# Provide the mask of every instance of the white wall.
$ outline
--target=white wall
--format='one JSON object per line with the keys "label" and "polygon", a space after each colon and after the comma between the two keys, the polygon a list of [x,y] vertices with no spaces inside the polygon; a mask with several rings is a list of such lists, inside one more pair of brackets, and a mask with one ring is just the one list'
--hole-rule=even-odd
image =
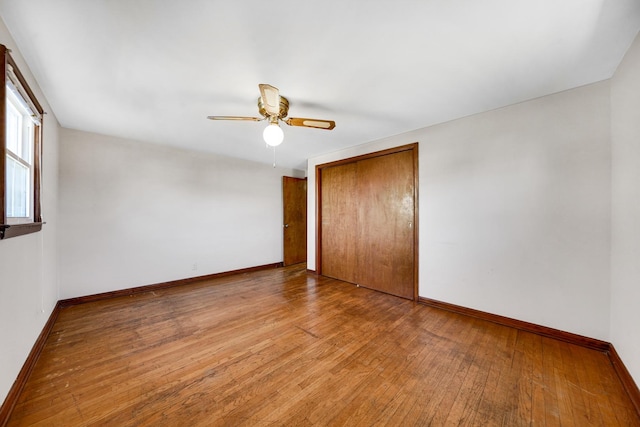
{"label": "white wall", "polygon": [[640,384],[640,187],[640,36],[638,36],[613,77],[611,85],[612,123],[612,266],[611,306],[611,340],[637,384]]}
{"label": "white wall", "polygon": [[58,173],[58,123],[47,102],[32,76],[3,22],[0,19],[0,42],[12,50],[12,55],[38,99],[47,113],[44,118],[43,131],[43,175],[41,201],[43,217],[46,222],[41,232],[11,238],[0,241],[0,404],[4,400],[55,305],[58,298],[56,244]]}
{"label": "white wall", "polygon": [[203,153],[194,152],[72,130],[62,129],[61,134],[60,180],[60,267],[61,299],[274,263],[282,261],[282,175],[304,177],[303,172]]}
{"label": "white wall", "polygon": [[[609,81],[584,87],[408,133],[308,160],[309,189],[315,189],[315,165],[407,143],[419,141],[419,292],[421,296],[514,318],[604,340],[609,337],[610,207]],[[312,190],[309,195],[308,267],[315,270],[315,197]]]}

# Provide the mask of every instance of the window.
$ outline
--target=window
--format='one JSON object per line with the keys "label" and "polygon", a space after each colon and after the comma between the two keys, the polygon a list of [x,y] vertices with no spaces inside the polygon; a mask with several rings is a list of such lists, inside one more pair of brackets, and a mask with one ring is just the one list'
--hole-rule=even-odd
{"label": "window", "polygon": [[5,46],[0,45],[0,54],[5,71],[0,74],[0,97],[5,102],[0,102],[0,151],[3,155],[0,161],[0,186],[3,196],[0,200],[2,214],[0,226],[0,239],[40,231],[42,224],[40,197],[41,162],[42,109]]}

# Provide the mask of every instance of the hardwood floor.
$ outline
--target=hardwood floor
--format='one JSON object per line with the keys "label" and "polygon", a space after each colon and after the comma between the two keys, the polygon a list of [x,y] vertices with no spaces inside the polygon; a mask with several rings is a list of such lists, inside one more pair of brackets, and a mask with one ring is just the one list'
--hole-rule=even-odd
{"label": "hardwood floor", "polygon": [[412,425],[519,426],[523,425],[626,426],[640,425],[640,419],[604,353],[426,306],[309,273],[301,265],[244,274],[194,284],[63,308],[7,425],[82,426],[104,425],[117,426],[201,426]]}

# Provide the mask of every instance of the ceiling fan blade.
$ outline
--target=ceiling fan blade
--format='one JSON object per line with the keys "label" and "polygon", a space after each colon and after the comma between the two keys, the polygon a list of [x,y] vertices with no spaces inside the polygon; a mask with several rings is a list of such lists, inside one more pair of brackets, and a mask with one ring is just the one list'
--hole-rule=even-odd
{"label": "ceiling fan blade", "polygon": [[233,116],[208,116],[207,118],[211,120],[226,120],[247,121],[258,121],[265,120],[262,118],[253,117]]}
{"label": "ceiling fan blade", "polygon": [[272,86],[267,84],[259,84],[263,104],[265,110],[269,115],[278,116],[280,111],[280,96],[278,88]]}
{"label": "ceiling fan blade", "polygon": [[335,121],[323,120],[319,119],[303,118],[289,118],[284,122],[291,126],[298,126],[315,128],[319,129],[332,130],[335,126]]}

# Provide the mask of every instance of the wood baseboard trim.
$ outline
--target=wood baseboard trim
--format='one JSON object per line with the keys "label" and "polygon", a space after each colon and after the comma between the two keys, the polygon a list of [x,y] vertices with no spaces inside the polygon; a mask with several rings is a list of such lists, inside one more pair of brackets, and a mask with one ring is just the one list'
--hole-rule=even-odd
{"label": "wood baseboard trim", "polygon": [[520,330],[537,334],[543,336],[553,338],[565,342],[607,353],[609,351],[610,343],[603,341],[547,327],[519,320],[498,315],[473,309],[423,297],[419,297],[418,302],[425,305],[488,321]]}
{"label": "wood baseboard trim", "polygon": [[282,267],[282,262],[229,271],[194,277],[165,282],[142,286],[129,288],[113,291],[66,299],[58,301],[62,308],[76,305],[118,297],[127,296],[169,288],[228,276],[253,272],[278,268]]}
{"label": "wood baseboard trim", "polygon": [[632,402],[635,407],[637,413],[640,415],[640,389],[629,372],[612,344],[611,344],[608,352],[609,358],[615,371],[623,385]]}
{"label": "wood baseboard trim", "polygon": [[37,339],[32,348],[19,373],[0,408],[0,427],[5,427],[27,381],[41,353],[60,312],[61,306],[59,301],[54,308]]}

